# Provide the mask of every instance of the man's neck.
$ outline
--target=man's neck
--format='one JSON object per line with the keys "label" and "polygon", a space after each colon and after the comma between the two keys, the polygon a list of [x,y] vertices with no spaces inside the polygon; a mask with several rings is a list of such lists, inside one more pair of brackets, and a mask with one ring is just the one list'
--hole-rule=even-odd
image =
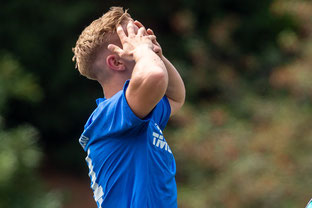
{"label": "man's neck", "polygon": [[110,98],[121,90],[123,89],[124,84],[126,80],[111,80],[113,81],[103,83],[99,82],[101,84],[105,98]]}

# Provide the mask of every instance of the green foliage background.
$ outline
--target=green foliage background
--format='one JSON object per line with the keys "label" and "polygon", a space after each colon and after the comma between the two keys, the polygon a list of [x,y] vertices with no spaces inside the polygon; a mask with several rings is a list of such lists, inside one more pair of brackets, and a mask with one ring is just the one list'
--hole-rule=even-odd
{"label": "green foliage background", "polygon": [[[0,73],[0,138],[2,144],[0,150],[0,174],[0,187],[0,205],[13,202],[7,200],[9,194],[15,192],[17,188],[9,184],[16,180],[13,172],[24,176],[20,183],[27,183],[28,178],[39,183],[38,179],[32,179],[42,155],[61,169],[87,174],[83,160],[84,155],[77,141],[85,121],[95,107],[94,99],[102,96],[99,85],[80,76],[71,61],[72,54],[71,49],[83,28],[107,11],[111,5],[128,7],[133,17],[154,30],[166,56],[175,64],[183,77],[187,90],[187,102],[181,112],[170,120],[166,135],[177,162],[177,179],[179,194],[179,207],[186,208],[216,207],[220,208],[269,207],[303,207],[312,196],[312,102],[312,70],[312,2],[305,0],[266,0],[262,1],[228,0],[193,1],[189,0],[157,1],[150,3],[139,1],[88,1],[84,0],[70,1],[6,0],[0,6],[0,40],[1,44]],[[40,138],[41,151],[33,138]],[[27,194],[20,193],[23,197],[31,199]],[[57,207],[58,197],[53,195]],[[22,146],[25,152],[19,151]],[[5,191],[9,186],[11,191]]]}
{"label": "green foliage background", "polygon": [[42,153],[37,145],[38,133],[33,127],[26,125],[22,125],[11,128],[6,128],[5,123],[5,119],[1,117],[9,100],[15,98],[22,101],[35,102],[41,99],[42,93],[39,86],[35,81],[34,77],[30,74],[25,72],[19,63],[14,57],[7,52],[2,51],[0,59],[0,133],[0,140],[1,144],[0,149],[0,207],[25,208],[57,208],[61,207],[61,194],[54,192],[45,192],[41,182],[38,178],[37,168],[42,157]]}

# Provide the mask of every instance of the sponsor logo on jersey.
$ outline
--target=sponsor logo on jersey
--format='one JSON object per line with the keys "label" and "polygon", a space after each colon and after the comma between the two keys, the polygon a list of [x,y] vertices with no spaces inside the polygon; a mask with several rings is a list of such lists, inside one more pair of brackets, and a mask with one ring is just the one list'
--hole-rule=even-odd
{"label": "sponsor logo on jersey", "polygon": [[161,132],[161,134],[154,132],[153,133],[153,145],[157,147],[158,148],[163,149],[171,154],[172,154],[172,152],[169,146],[166,141],[165,141],[163,136]]}
{"label": "sponsor logo on jersey", "polygon": [[157,123],[154,123],[155,126],[160,133],[163,134],[161,129],[160,128]]}

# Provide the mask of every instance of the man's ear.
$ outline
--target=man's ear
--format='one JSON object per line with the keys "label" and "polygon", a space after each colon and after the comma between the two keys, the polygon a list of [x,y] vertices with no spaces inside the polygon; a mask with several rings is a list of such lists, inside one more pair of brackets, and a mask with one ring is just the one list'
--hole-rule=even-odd
{"label": "man's ear", "polygon": [[121,60],[119,56],[112,54],[113,55],[108,55],[106,59],[106,63],[109,69],[110,69],[118,71],[124,71],[126,68],[124,63],[123,60]]}

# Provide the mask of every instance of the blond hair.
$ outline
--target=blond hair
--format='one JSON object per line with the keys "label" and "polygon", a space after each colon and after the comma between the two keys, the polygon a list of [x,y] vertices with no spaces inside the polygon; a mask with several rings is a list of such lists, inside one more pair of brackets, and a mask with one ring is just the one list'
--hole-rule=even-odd
{"label": "blond hair", "polygon": [[79,68],[78,69],[81,75],[85,76],[90,79],[96,79],[96,73],[93,66],[94,60],[95,60],[97,51],[108,41],[108,35],[115,33],[116,29],[116,25],[121,24],[126,20],[132,17],[121,7],[111,7],[110,10],[101,17],[95,20],[87,27],[83,31],[76,42],[76,46],[72,49],[74,54],[72,60],[77,62],[75,68]]}

